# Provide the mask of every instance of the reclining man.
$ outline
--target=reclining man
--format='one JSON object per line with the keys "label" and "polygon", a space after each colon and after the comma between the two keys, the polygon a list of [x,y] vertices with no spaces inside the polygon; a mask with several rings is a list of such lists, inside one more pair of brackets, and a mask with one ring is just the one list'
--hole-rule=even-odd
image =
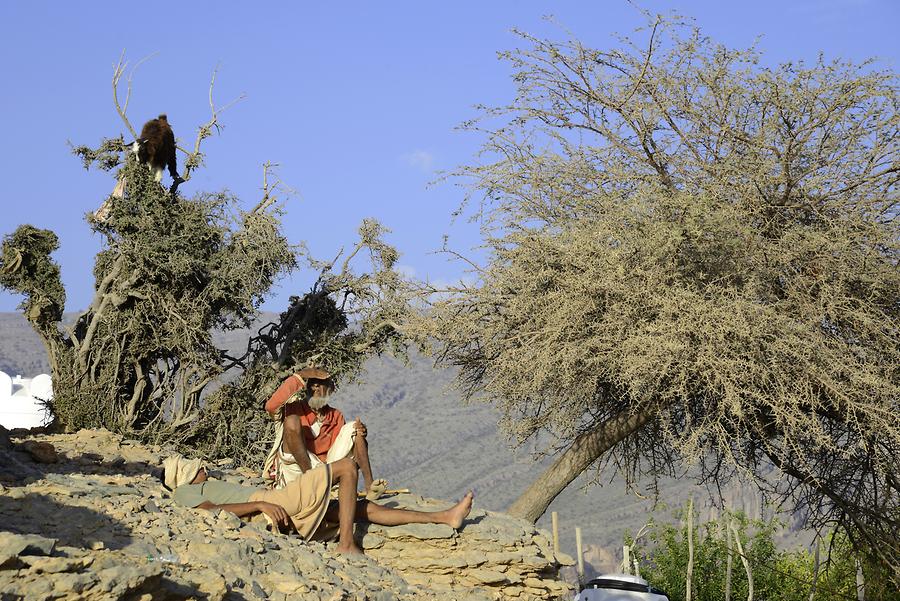
{"label": "reclining man", "polygon": [[[173,492],[173,499],[183,505],[215,511],[221,509],[242,517],[262,513],[283,532],[295,531],[305,539],[328,538],[324,527],[318,532],[323,521],[338,524],[338,551],[342,553],[363,553],[353,538],[353,522],[362,521],[387,526],[421,523],[445,524],[458,529],[471,511],[474,495],[470,490],[455,506],[442,511],[426,512],[385,507],[364,499],[357,502],[358,468],[352,459],[347,458],[307,471],[280,490],[263,489],[214,480],[207,480],[207,474],[199,459],[186,459],[178,454],[165,459],[161,479],[165,487]],[[331,484],[338,484],[338,501],[330,501]]]}
{"label": "reclining man", "polygon": [[265,410],[279,422],[274,444],[264,464],[262,477],[275,489],[281,489],[310,469],[348,457],[353,457],[362,472],[366,497],[370,500],[376,500],[387,486],[383,479],[373,480],[368,452],[366,427],[358,420],[347,424],[342,413],[327,403],[334,390],[334,384],[329,373],[318,368],[306,368],[286,379],[266,403]]}

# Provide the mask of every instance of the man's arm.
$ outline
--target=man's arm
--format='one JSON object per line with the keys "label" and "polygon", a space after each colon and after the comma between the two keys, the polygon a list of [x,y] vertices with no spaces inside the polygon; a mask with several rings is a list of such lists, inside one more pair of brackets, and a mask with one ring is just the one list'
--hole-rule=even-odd
{"label": "man's arm", "polygon": [[312,466],[301,430],[302,426],[300,416],[291,414],[284,417],[284,444],[286,444],[295,461],[303,472],[310,470]]}
{"label": "man's arm", "polygon": [[288,399],[306,385],[305,380],[297,375],[292,375],[283,382],[276,391],[265,404],[265,410],[269,413],[273,413],[279,409]]}
{"label": "man's arm", "polygon": [[284,381],[265,404],[265,410],[269,413],[273,413],[286,402],[289,398],[307,385],[307,381],[312,378],[321,379],[325,379],[330,377],[328,373],[320,369],[311,367],[306,367],[284,380]]}
{"label": "man's arm", "polygon": [[278,505],[261,501],[252,501],[240,503],[215,504],[209,501],[205,501],[196,507],[198,508],[213,511],[220,510],[224,510],[234,514],[239,517],[243,517],[252,514],[261,512],[266,514],[280,527],[287,527],[290,523],[289,516],[284,508]]}

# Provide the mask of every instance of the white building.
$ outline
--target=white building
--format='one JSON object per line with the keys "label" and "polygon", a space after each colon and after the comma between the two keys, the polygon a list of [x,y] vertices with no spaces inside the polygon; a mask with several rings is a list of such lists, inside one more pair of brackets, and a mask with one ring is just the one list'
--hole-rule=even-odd
{"label": "white building", "polygon": [[51,376],[45,374],[41,374],[33,378],[22,378],[19,374],[13,378],[0,370],[0,425],[7,429],[20,428],[33,428],[47,425],[51,419],[50,411],[46,407],[46,402],[52,400],[53,396]]}

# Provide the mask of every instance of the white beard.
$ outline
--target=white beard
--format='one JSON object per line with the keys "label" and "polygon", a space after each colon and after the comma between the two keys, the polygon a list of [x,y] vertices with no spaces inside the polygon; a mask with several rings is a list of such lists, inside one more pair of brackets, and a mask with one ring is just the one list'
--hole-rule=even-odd
{"label": "white beard", "polygon": [[307,401],[311,409],[315,410],[319,410],[324,406],[329,404],[330,396],[310,396]]}

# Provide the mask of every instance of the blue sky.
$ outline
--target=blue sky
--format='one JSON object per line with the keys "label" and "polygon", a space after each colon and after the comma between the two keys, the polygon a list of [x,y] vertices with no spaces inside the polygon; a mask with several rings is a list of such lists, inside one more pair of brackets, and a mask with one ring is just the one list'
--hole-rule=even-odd
{"label": "blue sky", "polygon": [[[562,39],[566,33],[541,18],[549,14],[588,45],[610,47],[613,33],[626,33],[643,24],[639,13],[625,0],[535,2],[461,0],[452,2],[237,3],[5,2],[0,5],[0,53],[4,83],[0,100],[6,133],[0,156],[0,234],[7,235],[23,222],[54,230],[62,241],[56,257],[61,265],[70,311],[84,308],[91,299],[93,257],[101,243],[82,220],[85,213],[98,207],[115,183],[109,173],[83,170],[66,143],[91,144],[125,130],[112,105],[110,78],[123,48],[130,63],[155,53],[136,73],[129,114],[135,127],[165,111],[182,144],[192,144],[197,126],[209,118],[207,96],[210,74],[219,65],[215,97],[221,105],[245,92],[246,99],[222,114],[223,133],[204,142],[208,165],[180,189],[189,196],[199,190],[230,189],[250,207],[259,199],[263,161],[279,162],[281,179],[298,192],[285,205],[284,229],[292,243],[306,242],[314,254],[325,258],[352,241],[361,219],[374,216],[392,230],[388,240],[401,250],[401,264],[416,276],[448,281],[462,276],[465,268],[435,253],[447,233],[454,248],[464,251],[478,242],[477,226],[451,219],[463,192],[450,182],[428,187],[438,172],[473,160],[480,138],[453,128],[476,113],[473,104],[499,104],[513,97],[508,67],[495,54],[519,43],[510,28]],[[706,34],[731,46],[746,47],[757,39],[768,60],[814,59],[821,50],[829,57],[880,57],[885,65],[897,69],[900,4],[897,0],[759,0],[755,2],[645,0],[639,5],[654,13],[676,11],[694,17]],[[313,274],[300,270],[282,282],[264,308],[282,310],[289,295],[307,291]],[[22,298],[0,291],[0,311],[12,311]]]}

